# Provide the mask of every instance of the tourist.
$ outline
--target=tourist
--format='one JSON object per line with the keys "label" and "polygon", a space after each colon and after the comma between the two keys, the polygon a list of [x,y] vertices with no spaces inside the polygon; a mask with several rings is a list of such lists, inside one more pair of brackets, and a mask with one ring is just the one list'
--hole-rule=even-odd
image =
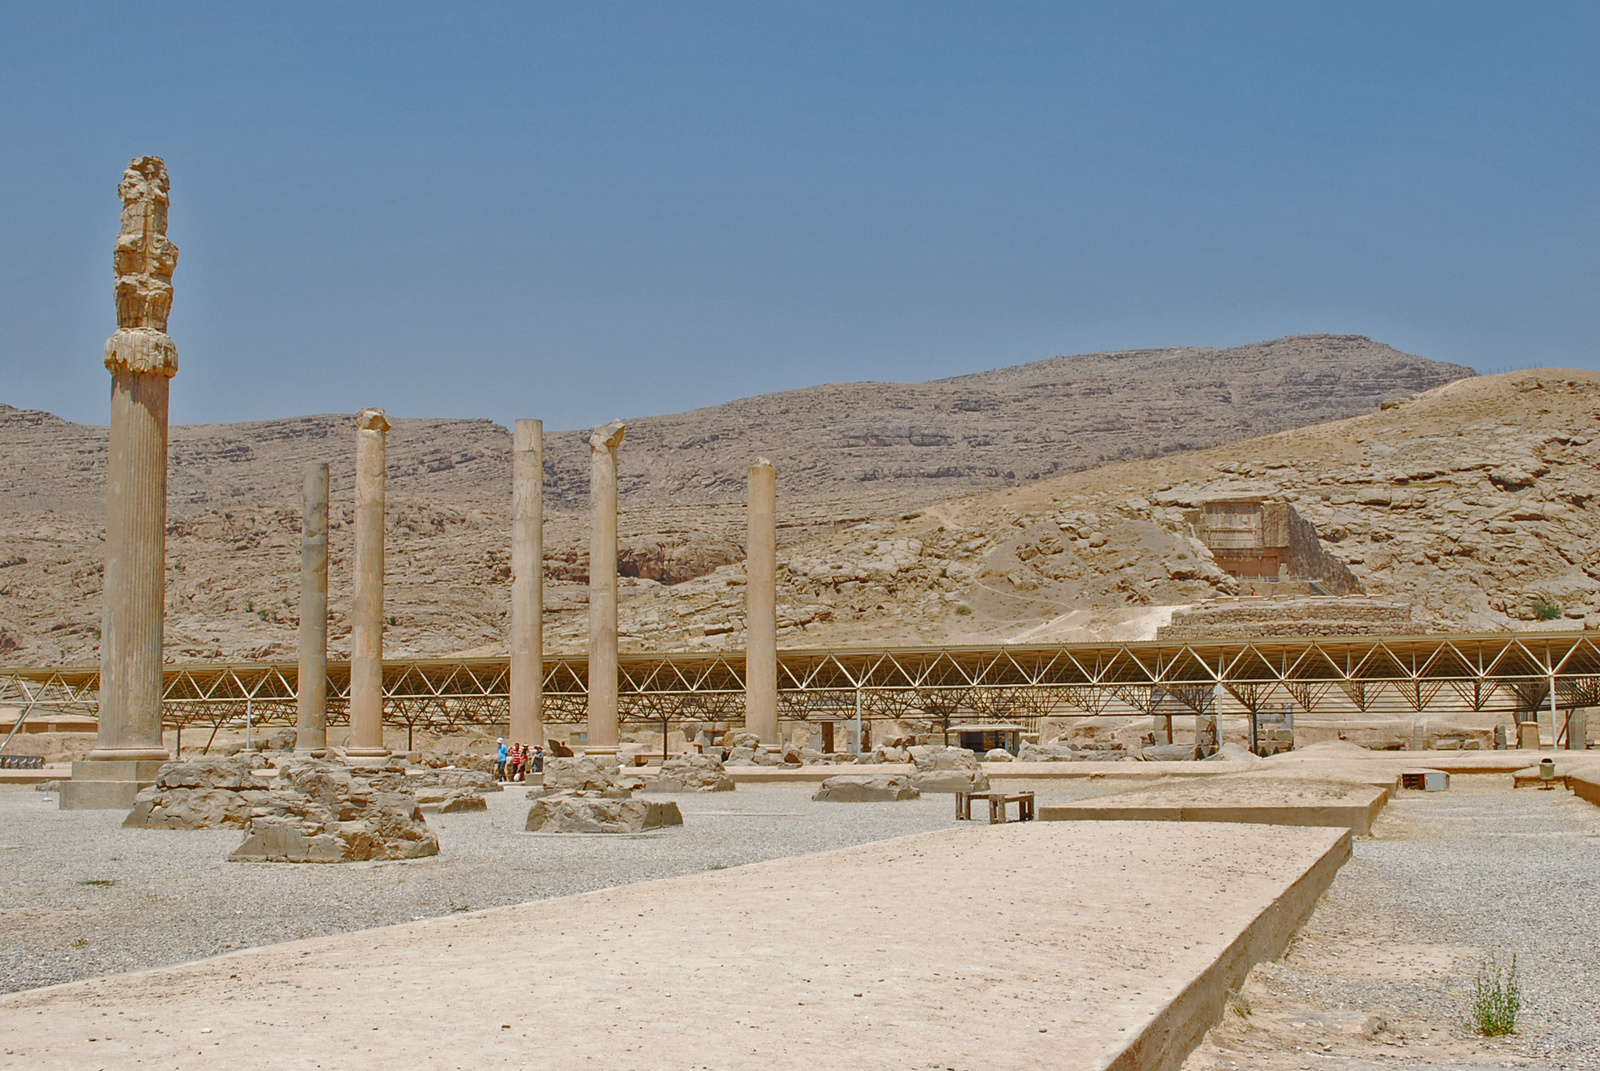
{"label": "tourist", "polygon": [[496,780],[505,781],[506,767],[509,753],[508,748],[503,738],[497,738]]}
{"label": "tourist", "polygon": [[531,760],[533,773],[542,773],[543,769],[545,755],[542,745],[534,744]]}

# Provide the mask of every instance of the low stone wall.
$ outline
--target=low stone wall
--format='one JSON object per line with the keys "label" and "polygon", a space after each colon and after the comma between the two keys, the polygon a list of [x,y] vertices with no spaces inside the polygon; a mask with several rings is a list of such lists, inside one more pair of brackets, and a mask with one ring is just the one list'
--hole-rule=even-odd
{"label": "low stone wall", "polygon": [[1409,606],[1339,598],[1312,598],[1280,600],[1253,600],[1205,605],[1174,613],[1171,623],[1157,629],[1157,640],[1193,640],[1209,638],[1239,638],[1288,636],[1401,635],[1416,631]]}

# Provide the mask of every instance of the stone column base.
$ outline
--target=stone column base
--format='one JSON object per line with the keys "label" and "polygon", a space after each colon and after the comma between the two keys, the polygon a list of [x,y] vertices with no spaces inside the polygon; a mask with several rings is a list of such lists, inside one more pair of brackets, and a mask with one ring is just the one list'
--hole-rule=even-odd
{"label": "stone column base", "polygon": [[160,768],[167,760],[144,759],[140,760],[77,760],[72,763],[72,778],[61,785],[58,807],[62,810],[98,809],[132,810],[139,790],[154,784]]}

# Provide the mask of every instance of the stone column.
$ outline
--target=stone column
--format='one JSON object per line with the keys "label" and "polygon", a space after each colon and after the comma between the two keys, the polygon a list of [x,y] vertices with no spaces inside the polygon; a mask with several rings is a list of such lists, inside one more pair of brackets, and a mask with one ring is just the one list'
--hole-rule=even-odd
{"label": "stone column", "polygon": [[314,462],[306,464],[303,473],[300,616],[298,631],[298,663],[297,686],[298,714],[296,750],[302,753],[324,752],[326,747],[327,595],[328,567],[328,504],[329,472],[327,463]]}
{"label": "stone column", "polygon": [[601,754],[615,753],[618,744],[617,583],[617,451],[624,437],[625,426],[620,420],[594,428],[590,437],[591,461],[590,505],[591,517],[591,539],[589,569],[589,627],[587,752]]}
{"label": "stone column", "polygon": [[112,377],[107,485],[106,542],[97,741],[85,761],[73,763],[73,781],[64,786],[59,801],[62,809],[131,808],[140,785],[152,783],[160,763],[168,758],[162,736],[164,585],[169,380],[179,368],[175,346],[166,332],[172,297],[171,279],[179,251],[166,235],[170,183],[164,163],[158,156],[131,160],[117,191],[123,203],[120,231],[114,250],[115,294],[118,329],[105,344],[104,363]]}
{"label": "stone column", "polygon": [[542,511],[543,459],[542,420],[516,420],[513,443],[512,550],[512,579],[510,629],[510,738],[513,743],[543,744],[542,699],[543,666],[542,661]]}
{"label": "stone column", "polygon": [[351,656],[350,715],[350,738],[347,753],[353,757],[381,757],[389,754],[383,739],[383,647],[385,562],[384,543],[385,509],[385,435],[390,427],[383,409],[365,408],[357,416],[355,544],[354,562],[355,582]]}
{"label": "stone column", "polygon": [[763,458],[749,468],[746,607],[746,729],[759,737],[763,745],[774,748],[780,745],[777,693],[776,604],[776,553],[775,548],[776,502],[775,469],[769,460]]}

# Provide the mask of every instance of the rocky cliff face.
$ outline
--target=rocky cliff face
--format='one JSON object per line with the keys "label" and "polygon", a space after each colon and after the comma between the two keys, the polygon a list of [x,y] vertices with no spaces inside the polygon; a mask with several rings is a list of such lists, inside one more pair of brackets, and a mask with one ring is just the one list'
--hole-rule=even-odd
{"label": "rocky cliff face", "polygon": [[[872,619],[909,637],[978,634],[1062,616],[1066,605],[1140,607],[1201,597],[1216,588],[1181,524],[1105,511],[1103,500],[1046,511],[1015,531],[957,519],[940,532],[901,517],[939,515],[940,500],[1128,457],[1171,457],[1267,431],[1376,410],[1377,404],[1471,375],[1470,370],[1406,355],[1358,336],[1305,336],[1225,350],[1155,350],[1061,358],[930,383],[832,385],[745,400],[697,412],[631,421],[622,454],[621,567],[639,608],[624,612],[625,646],[730,644],[741,639],[739,561],[743,551],[745,469],[758,454],[774,458],[780,472],[780,545],[789,556],[785,639],[853,633]],[[347,645],[353,485],[353,415],[173,428],[170,473],[168,656],[175,659],[292,657],[297,606],[299,468],[308,460],[331,463],[331,646],[340,655]],[[389,649],[397,655],[497,649],[502,641],[509,585],[509,432],[489,421],[397,420],[389,436]],[[9,664],[92,663],[97,657],[106,431],[0,405],[0,659]],[[547,438],[547,605],[551,648],[580,649],[584,625],[586,432],[552,432]],[[1123,566],[1161,561],[1161,583]]]}

